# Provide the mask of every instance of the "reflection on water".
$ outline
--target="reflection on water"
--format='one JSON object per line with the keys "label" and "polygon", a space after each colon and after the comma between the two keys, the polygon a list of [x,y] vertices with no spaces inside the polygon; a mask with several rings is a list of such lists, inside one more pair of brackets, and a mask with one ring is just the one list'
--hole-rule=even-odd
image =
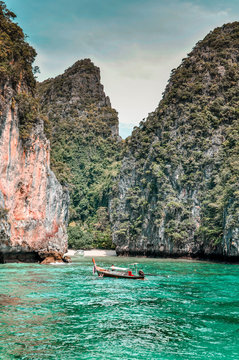
{"label": "reflection on water", "polygon": [[[138,359],[164,359],[168,360],[187,359],[233,359],[238,360],[239,348],[237,341],[239,333],[238,265],[216,264],[149,259],[133,259],[141,263],[140,267],[147,273],[154,273],[161,276],[150,277],[145,281],[133,281],[121,279],[101,279],[93,275],[91,259],[79,257],[73,264],[64,266],[42,266],[35,264],[6,264],[0,266],[0,359]],[[132,259],[112,258],[103,258],[97,261],[102,265],[132,263]]]}
{"label": "reflection on water", "polygon": [[20,302],[20,298],[16,297],[12,297],[8,295],[2,294],[0,294],[0,306],[1,311],[4,311],[1,308],[2,307],[10,305],[15,305],[19,303]]}

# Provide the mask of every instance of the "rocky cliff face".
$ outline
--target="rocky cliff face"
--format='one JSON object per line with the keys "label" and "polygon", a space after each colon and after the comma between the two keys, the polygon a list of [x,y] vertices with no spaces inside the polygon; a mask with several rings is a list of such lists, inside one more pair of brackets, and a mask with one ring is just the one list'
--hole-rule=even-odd
{"label": "rocky cliff face", "polygon": [[82,132],[85,132],[90,129],[97,134],[106,137],[110,136],[115,137],[119,137],[118,124],[118,117],[116,111],[112,109],[109,97],[105,95],[103,86],[100,81],[100,69],[94,65],[90,58],[78,61],[64,72],[64,74],[60,75],[53,79],[49,79],[43,82],[38,84],[38,89],[43,111],[48,114],[51,120],[53,128],[53,136],[59,129],[59,121],[63,118],[72,122],[76,121],[81,124]]}
{"label": "rocky cliff face", "polygon": [[126,141],[125,154],[118,181],[118,186],[115,190],[115,197],[111,202],[111,219],[113,231],[113,239],[118,254],[158,256],[186,256],[228,259],[238,259],[239,253],[239,123],[239,48],[238,44],[239,32],[239,23],[235,22],[216,29],[199,42],[193,50],[177,69],[172,71],[172,75],[159,106],[132,134]]}
{"label": "rocky cliff face", "polygon": [[38,118],[28,141],[27,148],[24,149],[19,134],[19,120],[17,106],[14,110],[12,107],[13,92],[11,88],[7,88],[8,98],[5,98],[5,104],[1,104],[2,114],[0,120],[1,131],[0,142],[0,207],[1,211],[0,226],[1,231],[0,244],[0,253],[3,261],[18,260],[36,260],[52,252],[59,252],[63,255],[67,248],[67,237],[66,230],[68,195],[62,188],[50,168],[49,162],[50,156],[50,145],[44,134],[43,127],[43,121]]}
{"label": "rocky cliff face", "polygon": [[69,244],[76,247],[90,247],[94,246],[107,247],[111,246],[111,239],[108,210],[109,195],[112,184],[112,176],[116,174],[121,146],[118,130],[118,118],[117,113],[111,106],[109,98],[105,95],[103,87],[100,81],[100,70],[88,58],[77,62],[62,74],[53,79],[49,79],[38,85],[38,92],[43,112],[49,118],[52,127],[51,148],[51,165],[61,183],[69,183],[71,201],[70,208]]}
{"label": "rocky cliff face", "polygon": [[32,73],[31,64],[35,56],[35,52],[24,40],[24,36],[21,29],[10,20],[14,17],[1,3],[0,8],[1,32],[2,46],[9,51],[1,52],[0,111],[0,262],[19,261],[40,261],[52,253],[61,258],[67,249],[67,236],[66,229],[68,209],[68,192],[63,190],[50,168],[50,144],[44,133],[44,121],[39,114],[33,94],[34,88],[34,79]]}

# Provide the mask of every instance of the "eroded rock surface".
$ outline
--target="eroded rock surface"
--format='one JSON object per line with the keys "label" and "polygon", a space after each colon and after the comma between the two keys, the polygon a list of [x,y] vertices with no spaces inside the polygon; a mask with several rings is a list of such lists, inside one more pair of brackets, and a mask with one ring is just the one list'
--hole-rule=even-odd
{"label": "eroded rock surface", "polygon": [[111,106],[109,98],[105,93],[100,78],[100,69],[89,59],[84,59],[76,62],[61,75],[38,84],[38,92],[41,104],[41,110],[50,120],[52,127],[51,151],[52,169],[61,183],[68,182],[71,200],[70,205],[70,215],[68,233],[70,245],[76,248],[110,247],[112,243],[109,220],[108,209],[109,197],[112,185],[112,179],[118,171],[119,163],[118,159],[121,149],[121,142],[118,133],[118,114]]}
{"label": "eroded rock surface", "polygon": [[26,41],[23,31],[14,21],[16,16],[13,12],[8,10],[4,2],[0,2],[0,35],[1,39],[0,60],[0,262],[29,261],[40,261],[53,251],[62,255],[67,250],[67,237],[66,228],[68,209],[68,192],[64,190],[57,180],[50,168],[50,144],[46,137],[44,131],[48,119],[39,114],[39,104],[35,96],[36,81],[34,77],[32,65],[36,56],[36,52]]}
{"label": "eroded rock surface", "polygon": [[239,23],[235,22],[216,29],[199,42],[178,68],[172,71],[172,75],[158,108],[132,132],[132,136],[126,139],[125,155],[118,180],[118,187],[115,192],[115,197],[111,202],[111,220],[113,231],[113,239],[118,254],[127,255],[168,256],[181,256],[238,260],[239,252],[239,117],[238,109],[239,85],[239,50],[238,45]]}
{"label": "eroded rock surface", "polygon": [[44,134],[43,122],[40,118],[36,120],[28,140],[24,146],[19,134],[19,125],[18,108],[14,101],[16,94],[10,85],[5,85],[2,95],[1,106],[0,129],[0,202],[0,258],[0,262],[15,261],[38,261],[50,252],[55,251],[63,254],[67,249],[67,236],[66,229],[68,209],[68,192],[63,190],[50,168],[50,144]]}

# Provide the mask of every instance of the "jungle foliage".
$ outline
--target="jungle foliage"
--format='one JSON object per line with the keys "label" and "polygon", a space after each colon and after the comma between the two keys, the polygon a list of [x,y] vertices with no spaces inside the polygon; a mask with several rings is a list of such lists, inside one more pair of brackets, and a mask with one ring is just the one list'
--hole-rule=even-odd
{"label": "jungle foliage", "polygon": [[[173,70],[162,100],[154,113],[133,130],[132,136],[126,139],[124,166],[121,170],[121,178],[132,180],[122,201],[113,202],[113,223],[117,224],[115,228],[115,242],[122,245],[136,242],[147,236],[149,246],[155,234],[164,233],[161,237],[182,248],[186,242],[191,241],[215,249],[223,244],[223,237],[230,239],[235,228],[239,226],[239,205],[238,201],[239,187],[239,69],[239,23],[235,22],[216,29],[199,42],[178,68]],[[115,193],[116,201],[123,194],[121,183]],[[125,210],[119,214],[119,208]]]}
{"label": "jungle foliage", "polygon": [[26,37],[20,27],[13,21],[17,17],[13,12],[8,10],[4,2],[0,0],[0,44],[1,48],[0,59],[0,76],[2,84],[9,80],[14,88],[15,88],[22,83],[26,84],[30,88],[34,88],[35,84],[35,80],[33,72],[32,65],[36,55],[36,51],[26,42]]}
{"label": "jungle foliage", "polygon": [[162,100],[156,110],[134,130],[124,143],[118,138],[118,117],[104,93],[100,80],[99,69],[88,59],[78,61],[62,75],[37,85],[38,98],[34,97],[36,84],[32,65],[37,52],[27,43],[23,31],[15,22],[16,15],[7,9],[5,3],[0,0],[0,83],[3,95],[5,83],[13,88],[12,110],[18,110],[20,135],[24,144],[29,139],[33,128],[39,118],[43,119],[46,133],[51,142],[51,166],[61,183],[69,188],[71,201],[68,233],[70,246],[77,248],[103,247],[108,248],[112,246],[112,236],[109,216],[113,229],[115,242],[121,246],[130,243],[139,246],[146,243],[149,248],[153,246],[157,233],[158,239],[183,248],[187,242],[217,250],[223,243],[223,239],[233,247],[233,235],[239,227],[239,32],[239,23],[235,22],[216,29],[199,42],[178,68],[173,70]]}
{"label": "jungle foliage", "polygon": [[37,66],[33,67],[33,63],[37,54],[34,48],[29,45],[26,40],[26,36],[16,22],[15,24],[16,16],[12,11],[7,9],[6,4],[2,1],[0,1],[0,45],[1,49],[0,54],[0,77],[1,93],[2,97],[0,103],[0,113],[1,115],[4,105],[4,99],[7,85],[13,90],[11,102],[11,107],[13,111],[17,111],[19,120],[19,126],[20,136],[23,142],[24,147],[30,138],[34,125],[37,124],[40,117],[44,122],[45,126],[45,130],[49,135],[49,123],[47,118],[42,116],[39,111],[40,106],[35,94],[36,84],[35,73],[39,71]]}
{"label": "jungle foliage", "polygon": [[77,62],[63,74],[54,79],[50,79],[38,85],[38,93],[41,100],[43,113],[48,116],[52,126],[51,147],[51,166],[59,181],[64,185],[68,185],[71,199],[70,208],[70,217],[68,230],[69,240],[69,246],[76,248],[90,248],[94,247],[111,248],[112,240],[109,219],[108,205],[113,181],[117,174],[119,165],[119,157],[121,146],[117,134],[114,134],[114,129],[118,129],[118,119],[116,111],[111,108],[109,101],[105,96],[102,85],[100,83],[99,71],[90,60],[86,59]]}

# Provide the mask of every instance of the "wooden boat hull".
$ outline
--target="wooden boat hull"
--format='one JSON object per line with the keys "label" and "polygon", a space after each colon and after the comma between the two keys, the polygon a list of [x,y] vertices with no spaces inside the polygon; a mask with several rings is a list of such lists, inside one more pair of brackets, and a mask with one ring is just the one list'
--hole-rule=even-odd
{"label": "wooden boat hull", "polygon": [[98,274],[98,276],[103,277],[121,278],[129,279],[144,280],[144,278],[143,276],[133,275],[132,276],[124,274],[115,273],[105,270],[98,270],[96,267],[96,270]]}
{"label": "wooden boat hull", "polygon": [[98,274],[99,277],[103,277],[120,278],[129,279],[140,280],[144,280],[144,276],[138,275],[129,275],[125,273],[125,274],[121,272],[107,270],[99,267],[100,266],[97,266],[93,258],[92,260],[94,264],[95,269]]}

